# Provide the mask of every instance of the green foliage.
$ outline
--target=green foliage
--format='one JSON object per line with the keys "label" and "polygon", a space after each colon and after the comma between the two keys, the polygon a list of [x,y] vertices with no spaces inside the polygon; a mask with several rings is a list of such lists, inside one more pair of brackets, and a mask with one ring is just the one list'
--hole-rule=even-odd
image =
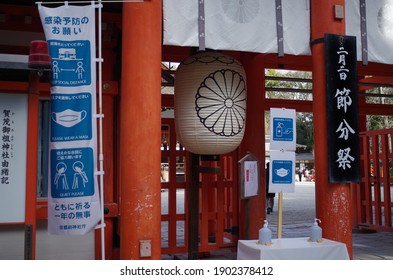
{"label": "green foliage", "polygon": [[[393,89],[391,88],[376,87],[367,91],[366,103],[371,104],[393,104],[393,99],[392,97],[393,93]],[[393,127],[393,116],[369,115],[367,117],[367,131],[385,129]]]}
{"label": "green foliage", "polygon": [[311,113],[297,113],[296,128],[297,132],[296,134],[297,140],[297,144],[305,145],[307,147],[304,149],[299,149],[298,153],[299,152],[311,152],[313,151],[314,143],[314,139],[313,118],[313,114]]}
{"label": "green foliage", "polygon": [[[285,71],[273,69],[267,69],[265,73],[266,79],[265,88],[266,86],[266,98],[275,99],[298,100],[312,100],[312,96],[311,92],[312,88],[311,77],[312,79],[311,72],[297,71]],[[313,113],[307,113],[297,112],[296,128],[297,130],[297,144],[304,145],[307,147],[305,148],[299,149],[298,152],[312,152],[314,144],[313,131]],[[266,112],[265,117],[266,134],[270,134],[270,116],[269,112]],[[273,79],[269,79],[269,77],[274,77]],[[278,79],[280,77],[283,79]]]}
{"label": "green foliage", "polygon": [[[312,100],[312,96],[311,92],[312,88],[311,77],[312,79],[311,72],[297,71],[280,70],[272,69],[268,69],[265,71],[266,83],[265,81],[266,94],[266,98],[275,99],[302,100]],[[270,76],[274,79],[269,79]],[[279,81],[278,78],[283,78]]]}

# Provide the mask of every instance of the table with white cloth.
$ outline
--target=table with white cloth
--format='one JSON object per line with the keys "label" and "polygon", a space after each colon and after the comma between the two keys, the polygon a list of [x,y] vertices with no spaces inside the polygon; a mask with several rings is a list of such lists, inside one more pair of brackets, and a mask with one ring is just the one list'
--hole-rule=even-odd
{"label": "table with white cloth", "polygon": [[257,240],[239,240],[237,250],[237,259],[240,260],[348,260],[349,257],[346,244],[326,239],[323,239],[322,242],[309,242],[308,236],[303,238],[293,238],[273,239],[270,246],[259,244]]}

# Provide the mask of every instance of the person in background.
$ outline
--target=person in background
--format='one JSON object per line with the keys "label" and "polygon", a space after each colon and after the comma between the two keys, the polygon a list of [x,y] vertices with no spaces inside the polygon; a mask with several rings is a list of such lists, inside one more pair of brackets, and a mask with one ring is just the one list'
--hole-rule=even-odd
{"label": "person in background", "polygon": [[273,212],[274,203],[275,193],[270,193],[269,190],[269,174],[270,164],[269,161],[266,165],[266,200],[267,214],[269,214],[272,212]]}
{"label": "person in background", "polygon": [[298,171],[299,182],[303,181],[302,180],[302,178],[303,172],[301,168],[299,168]]}

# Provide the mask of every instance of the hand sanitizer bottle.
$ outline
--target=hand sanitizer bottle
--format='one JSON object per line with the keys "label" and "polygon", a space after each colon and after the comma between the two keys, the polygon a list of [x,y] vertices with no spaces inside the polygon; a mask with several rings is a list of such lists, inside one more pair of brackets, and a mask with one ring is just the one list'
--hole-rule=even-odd
{"label": "hand sanitizer bottle", "polygon": [[266,220],[264,220],[264,224],[262,228],[259,231],[259,243],[263,245],[271,245],[272,232],[268,227],[268,221]]}
{"label": "hand sanitizer bottle", "polygon": [[320,224],[321,222],[321,220],[316,218],[315,219],[313,226],[311,226],[310,231],[310,241],[313,242],[321,242],[322,240],[322,231],[321,227],[318,226],[318,220]]}

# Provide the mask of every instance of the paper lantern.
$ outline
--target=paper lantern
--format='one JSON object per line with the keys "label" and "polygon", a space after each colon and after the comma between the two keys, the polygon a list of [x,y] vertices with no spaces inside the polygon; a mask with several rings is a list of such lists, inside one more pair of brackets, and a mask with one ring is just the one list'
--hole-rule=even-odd
{"label": "paper lantern", "polygon": [[244,69],[240,63],[233,58],[218,52],[207,51],[198,53],[186,59],[181,63],[176,71],[174,105],[176,132],[180,143],[190,152],[202,155],[218,155],[228,153],[236,149],[241,142],[244,135],[246,116],[246,82]]}

